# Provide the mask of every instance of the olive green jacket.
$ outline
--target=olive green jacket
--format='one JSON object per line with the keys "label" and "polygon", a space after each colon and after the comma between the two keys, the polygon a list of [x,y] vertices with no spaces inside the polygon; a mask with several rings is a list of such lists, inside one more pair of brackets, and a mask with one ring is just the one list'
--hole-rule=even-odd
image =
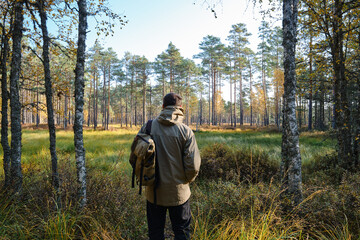
{"label": "olive green jacket", "polygon": [[[156,189],[156,204],[163,206],[177,206],[186,202],[189,198],[191,194],[189,185],[196,177],[199,171],[201,160],[199,151],[194,134],[189,127],[182,123],[184,116],[182,107],[168,106],[162,110],[160,114],[152,123],[151,134],[155,142],[159,169],[159,183]],[[146,198],[149,202],[154,203],[154,193],[152,185],[146,188]],[[146,126],[145,124],[140,131],[144,133]]]}

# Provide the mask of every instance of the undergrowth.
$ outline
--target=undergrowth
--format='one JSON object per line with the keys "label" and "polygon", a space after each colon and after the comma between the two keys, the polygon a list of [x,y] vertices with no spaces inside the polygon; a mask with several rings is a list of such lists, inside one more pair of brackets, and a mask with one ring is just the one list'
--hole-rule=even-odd
{"label": "undergrowth", "polygon": [[[332,156],[331,152],[308,155],[309,158],[304,165],[304,183],[303,188],[304,200],[299,207],[290,213],[282,210],[281,190],[277,174],[280,162],[269,149],[277,149],[278,133],[266,132],[264,137],[269,140],[261,140],[261,133],[246,133],[245,138],[254,144],[254,148],[244,144],[237,145],[236,141],[241,142],[242,133],[225,134],[223,141],[215,144],[209,141],[208,136],[217,136],[221,141],[221,134],[203,132],[198,139],[203,161],[199,177],[192,185],[191,205],[193,214],[192,231],[192,239],[360,239],[360,172],[338,176],[336,170],[330,167]],[[77,192],[76,173],[72,145],[72,132],[59,132],[58,137],[59,171],[61,179],[61,207],[56,204],[53,190],[50,183],[51,178],[46,130],[34,136],[32,131],[27,130],[24,134],[24,187],[21,197],[11,197],[5,192],[0,192],[0,239],[147,239],[147,226],[145,212],[145,198],[137,194],[137,189],[132,189],[130,181],[130,167],[127,163],[131,141],[136,131],[110,132],[87,131],[85,135],[85,145],[87,153],[88,186],[87,190],[88,204],[85,209],[79,209],[77,203]],[[310,146],[315,143],[314,148],[330,148],[317,136],[310,134],[301,140]],[[267,148],[255,147],[256,140],[266,144]],[[30,140],[37,135],[37,141]],[[2,186],[2,176],[0,172],[0,183]],[[313,148],[312,153],[320,152]],[[167,226],[168,236],[171,232]],[[334,180],[336,174],[338,181]]]}

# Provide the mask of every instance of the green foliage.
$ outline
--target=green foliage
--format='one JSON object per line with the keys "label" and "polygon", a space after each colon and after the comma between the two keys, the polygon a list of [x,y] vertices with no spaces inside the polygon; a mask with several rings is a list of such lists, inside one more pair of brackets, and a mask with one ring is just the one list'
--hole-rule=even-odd
{"label": "green foliage", "polygon": [[226,181],[244,182],[248,183],[269,182],[275,176],[279,168],[279,164],[269,159],[269,156],[263,151],[253,151],[250,149],[235,149],[223,144],[216,143],[202,149],[202,166],[200,172],[200,177],[204,179],[215,179],[220,178]]}

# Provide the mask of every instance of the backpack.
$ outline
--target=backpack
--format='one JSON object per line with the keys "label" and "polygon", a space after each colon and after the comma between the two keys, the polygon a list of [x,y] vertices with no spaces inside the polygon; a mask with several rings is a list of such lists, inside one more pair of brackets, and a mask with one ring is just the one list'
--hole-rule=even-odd
{"label": "backpack", "polygon": [[135,186],[135,178],[136,176],[136,181],[139,186],[139,194],[141,194],[142,186],[150,186],[155,185],[156,167],[156,150],[155,143],[151,136],[151,130],[152,120],[149,120],[146,125],[146,133],[140,133],[135,137],[131,147],[131,153],[129,162],[132,166],[133,170],[132,175],[132,188],[136,187]]}

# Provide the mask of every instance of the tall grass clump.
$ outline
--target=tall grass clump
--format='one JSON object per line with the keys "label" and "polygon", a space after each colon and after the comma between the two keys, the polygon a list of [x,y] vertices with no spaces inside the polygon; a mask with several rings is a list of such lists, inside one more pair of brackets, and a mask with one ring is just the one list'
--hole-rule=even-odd
{"label": "tall grass clump", "polygon": [[259,183],[255,184],[238,185],[228,182],[210,180],[208,184],[202,183],[194,188],[193,201],[194,225],[193,223],[194,239],[302,239],[302,224],[300,220],[288,216],[281,211],[280,190],[276,185]]}

